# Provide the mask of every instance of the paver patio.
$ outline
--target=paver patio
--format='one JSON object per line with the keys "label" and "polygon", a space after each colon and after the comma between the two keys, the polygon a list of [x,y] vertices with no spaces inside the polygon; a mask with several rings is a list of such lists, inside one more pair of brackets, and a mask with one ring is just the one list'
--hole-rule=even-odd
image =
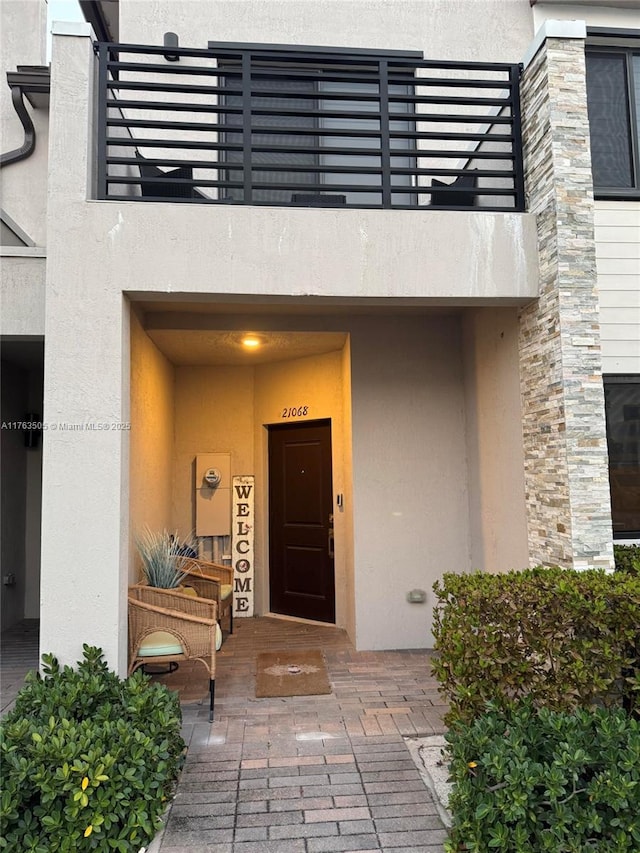
{"label": "paver patio", "polygon": [[[227,638],[217,658],[215,723],[208,723],[208,676],[202,666],[184,663],[176,673],[157,678],[179,692],[183,709],[183,735],[188,745],[187,758],[161,839],[153,844],[162,853],[341,853],[383,851],[394,853],[442,853],[446,833],[431,796],[408,751],[404,738],[443,733],[442,715],[445,709],[430,671],[430,653],[425,651],[356,652],[343,630],[273,618],[237,619],[235,636]],[[254,699],[256,655],[261,651],[296,648],[323,650],[333,691],[330,695],[261,699]],[[33,626],[14,635],[3,635],[2,681],[12,694],[27,668],[37,665]],[[3,696],[3,706],[7,707],[10,696]]]}
{"label": "paver patio", "polygon": [[[442,715],[445,709],[430,671],[430,654],[424,651],[356,652],[343,630],[270,618],[236,620],[236,634],[226,640],[217,658],[215,723],[208,723],[207,678],[204,668],[191,663],[161,680],[180,692],[188,754],[160,847],[163,853],[341,853],[372,851],[441,853],[446,833],[433,801],[407,749],[404,738],[443,733]],[[333,691],[331,695],[262,699],[254,699],[256,655],[262,650],[321,648],[324,654]]]}

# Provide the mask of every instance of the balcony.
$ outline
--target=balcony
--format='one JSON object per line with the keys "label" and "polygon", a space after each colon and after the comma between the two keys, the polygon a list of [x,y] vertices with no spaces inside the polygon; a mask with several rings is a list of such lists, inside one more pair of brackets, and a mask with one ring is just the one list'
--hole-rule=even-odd
{"label": "balcony", "polygon": [[424,60],[421,53],[210,42],[208,50],[100,43],[93,46],[98,57],[97,198],[102,200],[297,207],[519,211],[525,210],[520,122],[518,65]]}

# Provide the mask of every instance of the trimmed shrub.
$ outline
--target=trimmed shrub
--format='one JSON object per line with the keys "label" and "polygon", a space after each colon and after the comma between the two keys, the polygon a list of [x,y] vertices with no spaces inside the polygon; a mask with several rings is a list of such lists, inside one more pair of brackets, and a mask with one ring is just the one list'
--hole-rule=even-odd
{"label": "trimmed shrub", "polygon": [[138,672],[124,681],[108,670],[100,649],[84,645],[84,657],[75,670],[67,666],[61,669],[55,656],[43,655],[44,677],[30,672],[12,710],[0,725],[0,755],[3,771],[3,790],[0,802],[0,849],[25,853],[80,853],[84,851],[137,851],[154,837],[182,761],[185,746],[180,735],[181,715],[177,695]]}
{"label": "trimmed shrub", "polygon": [[635,575],[640,576],[640,545],[614,545],[614,550],[615,568],[616,572],[622,572]]}
{"label": "trimmed shrub", "polygon": [[444,849],[448,852],[545,853],[636,853],[640,848],[640,722],[625,715],[621,709],[579,709],[569,714],[542,708],[537,711],[528,700],[505,711],[491,709],[469,725],[458,721],[446,735],[451,755],[451,774],[454,785],[449,804],[453,814],[453,825]]}
{"label": "trimmed shrub", "polygon": [[434,614],[434,634],[438,653],[432,665],[450,709],[444,721],[449,725],[459,718],[469,722],[484,711],[486,702],[493,701],[497,707],[507,707],[510,701],[529,695],[535,705],[566,711],[596,703],[608,706],[624,703],[628,711],[638,708],[640,685],[640,576],[606,573],[593,570],[581,572],[556,568],[539,568],[504,574],[445,575],[441,583],[433,585],[438,601]]}

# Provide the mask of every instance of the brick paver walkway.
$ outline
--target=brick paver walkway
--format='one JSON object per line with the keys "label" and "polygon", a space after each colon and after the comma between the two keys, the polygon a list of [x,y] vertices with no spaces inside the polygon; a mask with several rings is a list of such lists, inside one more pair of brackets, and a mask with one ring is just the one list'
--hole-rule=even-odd
{"label": "brick paver walkway", "polygon": [[[203,667],[183,664],[178,672],[161,679],[181,694],[188,754],[160,847],[162,853],[344,853],[375,851],[441,853],[446,834],[429,792],[409,754],[403,736],[416,737],[445,731],[441,719],[444,708],[430,672],[428,651],[355,652],[345,633],[338,629],[267,618],[236,620],[236,634],[227,640],[218,656],[216,722],[208,724],[207,679]],[[333,693],[325,696],[254,699],[256,653],[260,651],[293,648],[321,648],[326,658]]]}
{"label": "brick paver walkway", "polygon": [[17,694],[24,682],[24,678],[27,672],[38,667],[39,659],[39,620],[24,620],[1,634],[0,642],[0,714],[5,714],[12,708]]}

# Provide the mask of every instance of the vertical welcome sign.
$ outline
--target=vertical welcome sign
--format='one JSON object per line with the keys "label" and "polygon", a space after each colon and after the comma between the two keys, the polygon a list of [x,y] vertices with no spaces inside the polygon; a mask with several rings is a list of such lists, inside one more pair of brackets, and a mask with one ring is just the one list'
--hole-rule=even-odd
{"label": "vertical welcome sign", "polygon": [[232,499],[233,503],[232,516],[232,563],[234,570],[234,615],[241,617],[253,616],[254,610],[254,497],[254,475],[240,475],[233,477]]}

